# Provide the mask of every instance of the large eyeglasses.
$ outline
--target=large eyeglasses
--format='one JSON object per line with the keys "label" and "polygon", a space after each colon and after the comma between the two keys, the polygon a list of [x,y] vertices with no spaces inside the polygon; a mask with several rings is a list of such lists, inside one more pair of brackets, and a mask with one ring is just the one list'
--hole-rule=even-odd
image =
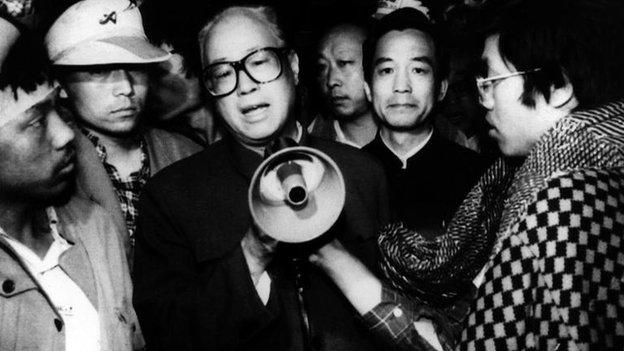
{"label": "large eyeglasses", "polygon": [[214,97],[222,97],[231,94],[236,88],[238,84],[239,71],[243,70],[251,80],[258,84],[264,84],[275,80],[280,77],[282,70],[282,64],[281,55],[285,52],[286,48],[282,48],[267,47],[253,51],[240,60],[233,62],[220,62],[209,65],[203,71],[203,78],[207,91]]}
{"label": "large eyeglasses", "polygon": [[480,101],[484,101],[492,93],[493,89],[492,89],[496,82],[509,78],[517,76],[524,75],[542,70],[540,68],[530,70],[520,71],[488,77],[476,77],[476,83],[479,94]]}

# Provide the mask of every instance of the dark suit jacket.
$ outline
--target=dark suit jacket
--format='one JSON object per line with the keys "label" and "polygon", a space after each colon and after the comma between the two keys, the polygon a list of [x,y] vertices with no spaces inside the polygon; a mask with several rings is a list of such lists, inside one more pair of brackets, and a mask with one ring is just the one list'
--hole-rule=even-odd
{"label": "dark suit jacket", "polygon": [[[248,187],[253,173],[263,160],[260,156],[229,139],[215,143],[202,152],[170,166],[149,181],[142,196],[138,224],[134,275],[135,287],[135,305],[150,350],[302,350],[301,325],[288,265],[276,259],[268,271],[272,279],[270,298],[267,307],[263,305],[255,290],[239,243],[252,222],[247,203]],[[377,261],[376,238],[378,228],[388,217],[385,177],[380,165],[355,148],[305,135],[302,144],[324,151],[339,165],[346,182],[346,203],[340,218],[331,230],[351,252],[374,270]],[[369,335],[357,322],[357,313],[327,277],[308,264],[306,299],[312,326],[312,344],[320,350],[373,350]]]}

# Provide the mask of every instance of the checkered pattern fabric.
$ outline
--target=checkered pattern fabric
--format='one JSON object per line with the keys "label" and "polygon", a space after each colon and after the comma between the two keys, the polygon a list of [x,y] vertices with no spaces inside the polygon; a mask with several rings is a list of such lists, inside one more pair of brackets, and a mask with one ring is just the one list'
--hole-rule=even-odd
{"label": "checkered pattern fabric", "polygon": [[141,159],[141,168],[137,171],[130,174],[127,178],[123,178],[119,173],[115,167],[107,162],[107,155],[105,147],[99,143],[98,137],[83,128],[83,132],[94,145],[115,190],[117,196],[120,202],[121,208],[125,219],[129,237],[130,250],[133,250],[135,240],[134,235],[136,227],[136,221],[138,217],[138,208],[139,196],[150,176],[150,171],[149,156],[148,158],[145,143],[141,138],[140,147],[142,152]]}
{"label": "checkered pattern fabric", "polygon": [[[623,220],[624,202],[621,196],[624,191],[623,179],[624,159],[624,101],[618,101],[590,110],[580,111],[562,119],[543,136],[520,167],[512,175],[512,181],[499,190],[505,194],[501,206],[489,206],[490,214],[484,215],[483,210],[488,204],[465,200],[449,227],[448,232],[474,229],[472,235],[489,237],[491,250],[485,250],[484,278],[465,324],[459,349],[472,350],[558,349],[563,350],[624,349],[624,327],[620,321],[624,319],[624,253],[619,244],[624,238]],[[392,251],[390,246],[379,245],[385,256],[386,272],[404,273],[409,267],[399,251],[414,255],[425,264],[434,263],[433,267],[443,267],[463,259],[473,260],[466,250],[443,251],[439,248],[463,245],[451,242],[430,245],[419,251],[409,247]],[[444,235],[445,240],[460,240],[469,236]],[[416,282],[409,274],[402,274],[405,283]],[[444,275],[438,275],[439,282],[444,283]],[[468,197],[473,196],[478,189],[474,189]]]}
{"label": "checkered pattern fabric", "polygon": [[587,170],[553,178],[537,195],[513,230],[516,234],[505,238],[487,273],[465,330],[461,350],[503,350],[528,349],[551,350],[589,350],[622,349],[624,344],[624,168],[606,171]]}
{"label": "checkered pattern fabric", "polygon": [[[436,326],[440,344],[446,349],[450,348],[453,344],[453,340],[448,340],[447,335],[451,335],[454,333],[448,330],[452,321],[447,320],[439,311],[426,305],[417,303],[403,295],[384,287],[382,291],[382,303],[363,316],[363,321],[369,328],[372,333],[387,345],[392,345],[392,350],[416,351],[414,350],[431,351],[435,350],[432,346],[423,339],[421,339],[413,323],[423,318],[434,321],[434,325]],[[446,330],[439,330],[444,327]]]}

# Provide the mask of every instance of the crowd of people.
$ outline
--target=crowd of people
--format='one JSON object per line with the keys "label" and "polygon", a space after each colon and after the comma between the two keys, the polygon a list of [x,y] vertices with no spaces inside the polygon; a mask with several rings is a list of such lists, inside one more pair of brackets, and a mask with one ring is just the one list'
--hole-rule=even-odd
{"label": "crowd of people", "polygon": [[[188,30],[193,51],[165,37],[151,38],[150,0],[88,0],[72,1],[0,0],[0,350],[339,350],[619,350],[624,343],[624,8],[614,0],[486,1],[474,13],[474,87],[458,94],[456,62],[443,17],[424,0],[382,1],[365,19],[345,13],[318,30],[308,58],[298,49],[291,27],[276,4],[227,1],[201,15],[201,26]],[[287,146],[306,146],[330,157],[344,180],[344,206],[328,232],[306,244],[284,244],[262,230],[250,212],[248,193],[254,174],[266,158]],[[472,134],[442,116],[449,111],[443,102],[449,93],[459,96],[475,95],[499,155],[484,152]]]}

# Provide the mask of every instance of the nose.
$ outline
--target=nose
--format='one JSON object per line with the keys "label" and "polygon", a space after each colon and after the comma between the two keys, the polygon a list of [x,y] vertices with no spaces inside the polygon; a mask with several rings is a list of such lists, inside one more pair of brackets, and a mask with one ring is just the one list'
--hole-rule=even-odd
{"label": "nose", "polygon": [[485,109],[489,110],[493,109],[494,105],[494,100],[491,94],[486,93],[479,90],[478,95],[479,93],[478,98],[480,105],[484,107]]}
{"label": "nose", "polygon": [[394,92],[401,93],[410,93],[412,89],[411,88],[411,83],[408,77],[407,72],[398,72],[398,74],[396,74],[394,78],[394,82],[393,86]]}
{"label": "nose", "polygon": [[72,128],[63,120],[55,109],[54,109],[49,112],[48,119],[48,124],[49,128],[48,131],[54,148],[59,150],[65,148],[70,144],[71,144],[75,137],[75,134]]}
{"label": "nose", "polygon": [[330,65],[327,70],[327,74],[326,83],[328,89],[332,89],[332,88],[341,86],[342,84],[342,78],[339,69],[333,65]]}
{"label": "nose", "polygon": [[237,90],[240,95],[245,95],[250,93],[258,89],[259,84],[254,81],[244,69],[240,69],[238,72],[238,79],[237,86],[238,84]]}
{"label": "nose", "polygon": [[134,82],[132,77],[130,73],[125,69],[117,69],[112,72],[112,81],[114,85],[114,94],[117,96],[121,95],[126,96],[131,96],[134,92]]}

